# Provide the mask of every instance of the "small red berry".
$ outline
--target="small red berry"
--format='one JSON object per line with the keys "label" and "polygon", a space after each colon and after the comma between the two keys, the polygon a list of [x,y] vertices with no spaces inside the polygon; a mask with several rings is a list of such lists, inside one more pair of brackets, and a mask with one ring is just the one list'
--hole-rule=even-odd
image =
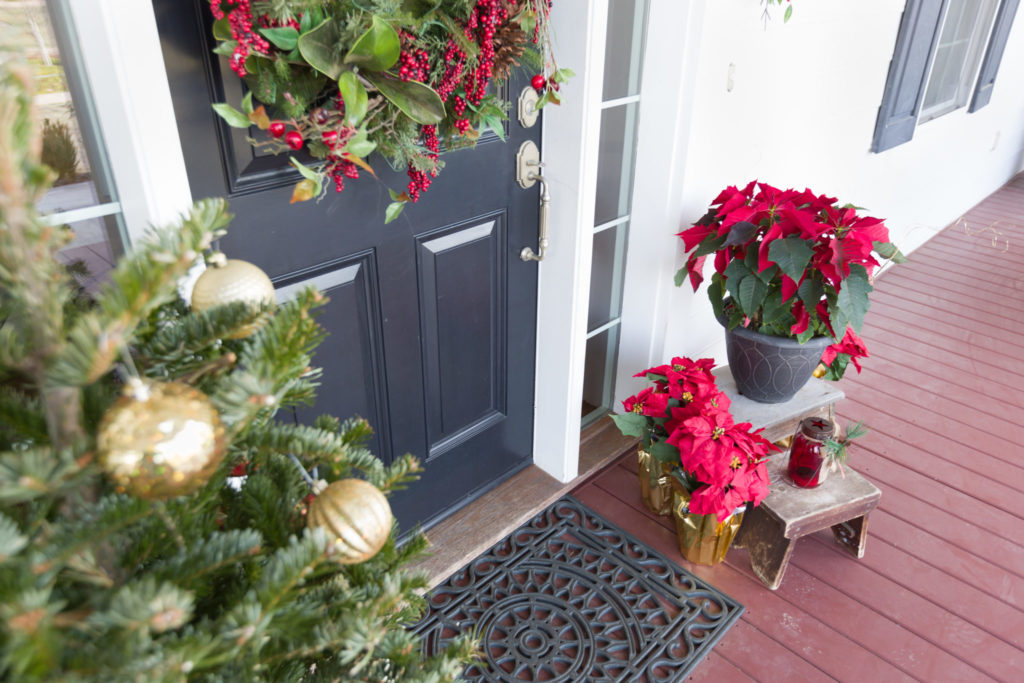
{"label": "small red berry", "polygon": [[286,128],[284,123],[280,122],[272,122],[269,126],[269,132],[272,136],[276,138],[280,138],[284,133]]}
{"label": "small red berry", "polygon": [[298,150],[302,148],[303,144],[303,136],[297,131],[289,131],[285,136],[286,143],[292,150]]}
{"label": "small red berry", "polygon": [[324,143],[327,147],[332,149],[336,146],[338,138],[338,132],[334,130],[327,130],[322,133],[322,139]]}
{"label": "small red berry", "polygon": [[546,87],[547,80],[542,74],[538,74],[533,76],[531,80],[531,85],[536,91],[540,92]]}
{"label": "small red berry", "polygon": [[319,125],[323,125],[327,123],[329,116],[327,112],[321,107],[317,107],[311,112],[310,116],[313,121]]}

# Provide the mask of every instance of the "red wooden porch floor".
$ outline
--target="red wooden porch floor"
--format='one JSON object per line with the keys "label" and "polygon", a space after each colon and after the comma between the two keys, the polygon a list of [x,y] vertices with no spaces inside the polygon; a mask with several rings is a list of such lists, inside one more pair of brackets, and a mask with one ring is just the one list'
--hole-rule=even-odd
{"label": "red wooden porch floor", "polygon": [[752,575],[745,550],[732,550],[724,564],[713,568],[690,566],[679,557],[670,520],[649,515],[639,497],[633,455],[628,455],[577,488],[573,495],[745,604],[746,613],[694,673],[691,680],[811,681],[820,680],[1024,681],[1024,359],[1018,350],[1024,345],[1024,178],[1022,174],[973,209],[960,221],[914,252],[910,261],[879,277],[863,336],[872,354],[860,375],[851,370],[840,384],[848,397],[837,407],[841,419],[865,420],[872,431],[851,451],[851,465],[883,490],[880,506],[871,514],[866,556],[858,561],[837,547],[827,531],[800,540],[780,589],[771,592]]}

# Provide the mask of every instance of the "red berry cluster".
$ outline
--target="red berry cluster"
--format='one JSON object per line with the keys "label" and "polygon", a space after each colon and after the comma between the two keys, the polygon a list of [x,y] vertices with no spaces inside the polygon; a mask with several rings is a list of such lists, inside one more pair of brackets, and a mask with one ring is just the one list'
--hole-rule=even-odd
{"label": "red berry cluster", "polygon": [[465,53],[456,45],[454,41],[449,40],[444,59],[446,65],[445,72],[440,83],[435,89],[442,101],[447,102],[452,93],[456,90],[462,77],[466,59]]}
{"label": "red berry cluster", "polygon": [[477,43],[480,48],[477,67],[466,75],[464,82],[465,91],[470,102],[478,105],[485,95],[492,76],[495,55],[494,44],[495,29],[508,20],[509,14],[505,0],[478,0],[464,30],[465,36]]}
{"label": "red berry cluster", "polygon": [[430,68],[429,61],[429,53],[423,49],[416,49],[412,42],[414,37],[403,32],[402,37],[403,48],[399,58],[399,76],[402,81],[412,81],[427,82]]}
{"label": "red berry cluster", "polygon": [[[287,26],[299,31],[301,27],[299,22],[295,17],[287,20],[281,20],[273,18],[268,15],[264,14],[259,19],[260,26],[266,28],[283,27]],[[300,18],[303,15],[299,14]]]}
{"label": "red berry cluster", "polygon": [[[251,51],[267,55],[270,51],[270,45],[268,41],[256,32],[253,23],[253,16],[251,11],[250,0],[231,0],[227,15],[232,35],[237,44],[229,61],[231,69],[240,77],[246,76],[245,61]],[[215,19],[219,20],[224,18],[225,14],[221,6],[224,0],[210,0],[211,11]]]}
{"label": "red berry cluster", "polygon": [[336,192],[341,192],[344,188],[344,178],[355,179],[359,178],[359,172],[357,166],[352,162],[345,159],[337,154],[332,153],[327,155],[324,169],[324,173],[333,180]]}
{"label": "red berry cluster", "polygon": [[421,193],[427,190],[437,173],[436,163],[440,149],[440,143],[438,138],[436,125],[423,125],[421,129],[421,142],[430,153],[425,156],[435,162],[433,169],[429,173],[415,169],[410,162],[407,173],[410,178],[407,188],[407,192],[412,202],[417,202]]}

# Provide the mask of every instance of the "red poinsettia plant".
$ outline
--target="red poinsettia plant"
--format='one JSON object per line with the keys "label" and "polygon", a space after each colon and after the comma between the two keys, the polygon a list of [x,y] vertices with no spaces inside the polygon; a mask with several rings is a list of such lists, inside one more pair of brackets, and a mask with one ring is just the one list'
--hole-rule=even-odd
{"label": "red poinsettia plant", "polygon": [[730,398],[718,389],[712,371],[715,362],[711,359],[692,360],[685,357],[676,357],[668,364],[650,368],[635,375],[649,379],[653,384],[623,402],[625,414],[611,416],[624,435],[641,437],[644,449],[661,462],[672,464],[677,478],[690,493],[689,511],[696,514],[715,515],[719,522],[723,521],[747,501],[757,506],[767,495],[769,482],[765,459],[772,450],[779,450],[760,435],[760,430],[752,431],[750,423],[735,423],[730,413]]}
{"label": "red poinsettia plant", "polygon": [[863,341],[857,336],[869,307],[872,274],[880,264],[878,258],[901,262],[906,259],[890,240],[888,230],[881,219],[860,215],[856,206],[838,204],[836,199],[804,190],[782,190],[754,180],[741,189],[731,185],[719,194],[706,214],[690,228],[679,233],[689,254],[685,266],[676,273],[677,287],[688,277],[695,291],[702,282],[705,260],[713,254],[714,274],[707,291],[717,317],[730,329],[740,326],[769,335],[793,338],[803,343],[817,336],[829,336],[838,342],[825,351],[826,378],[840,379],[851,359],[860,371],[859,358],[869,355]]}

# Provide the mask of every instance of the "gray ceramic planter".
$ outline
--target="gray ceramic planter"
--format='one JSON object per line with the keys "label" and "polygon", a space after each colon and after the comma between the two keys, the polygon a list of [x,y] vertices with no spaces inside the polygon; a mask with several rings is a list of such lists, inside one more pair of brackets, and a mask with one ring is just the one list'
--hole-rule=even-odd
{"label": "gray ceramic planter", "polygon": [[812,376],[824,351],[834,341],[829,337],[815,337],[803,345],[792,339],[767,335],[738,327],[731,330],[726,329],[727,355],[731,372],[742,395],[754,401],[765,403],[782,403],[792,398]]}

